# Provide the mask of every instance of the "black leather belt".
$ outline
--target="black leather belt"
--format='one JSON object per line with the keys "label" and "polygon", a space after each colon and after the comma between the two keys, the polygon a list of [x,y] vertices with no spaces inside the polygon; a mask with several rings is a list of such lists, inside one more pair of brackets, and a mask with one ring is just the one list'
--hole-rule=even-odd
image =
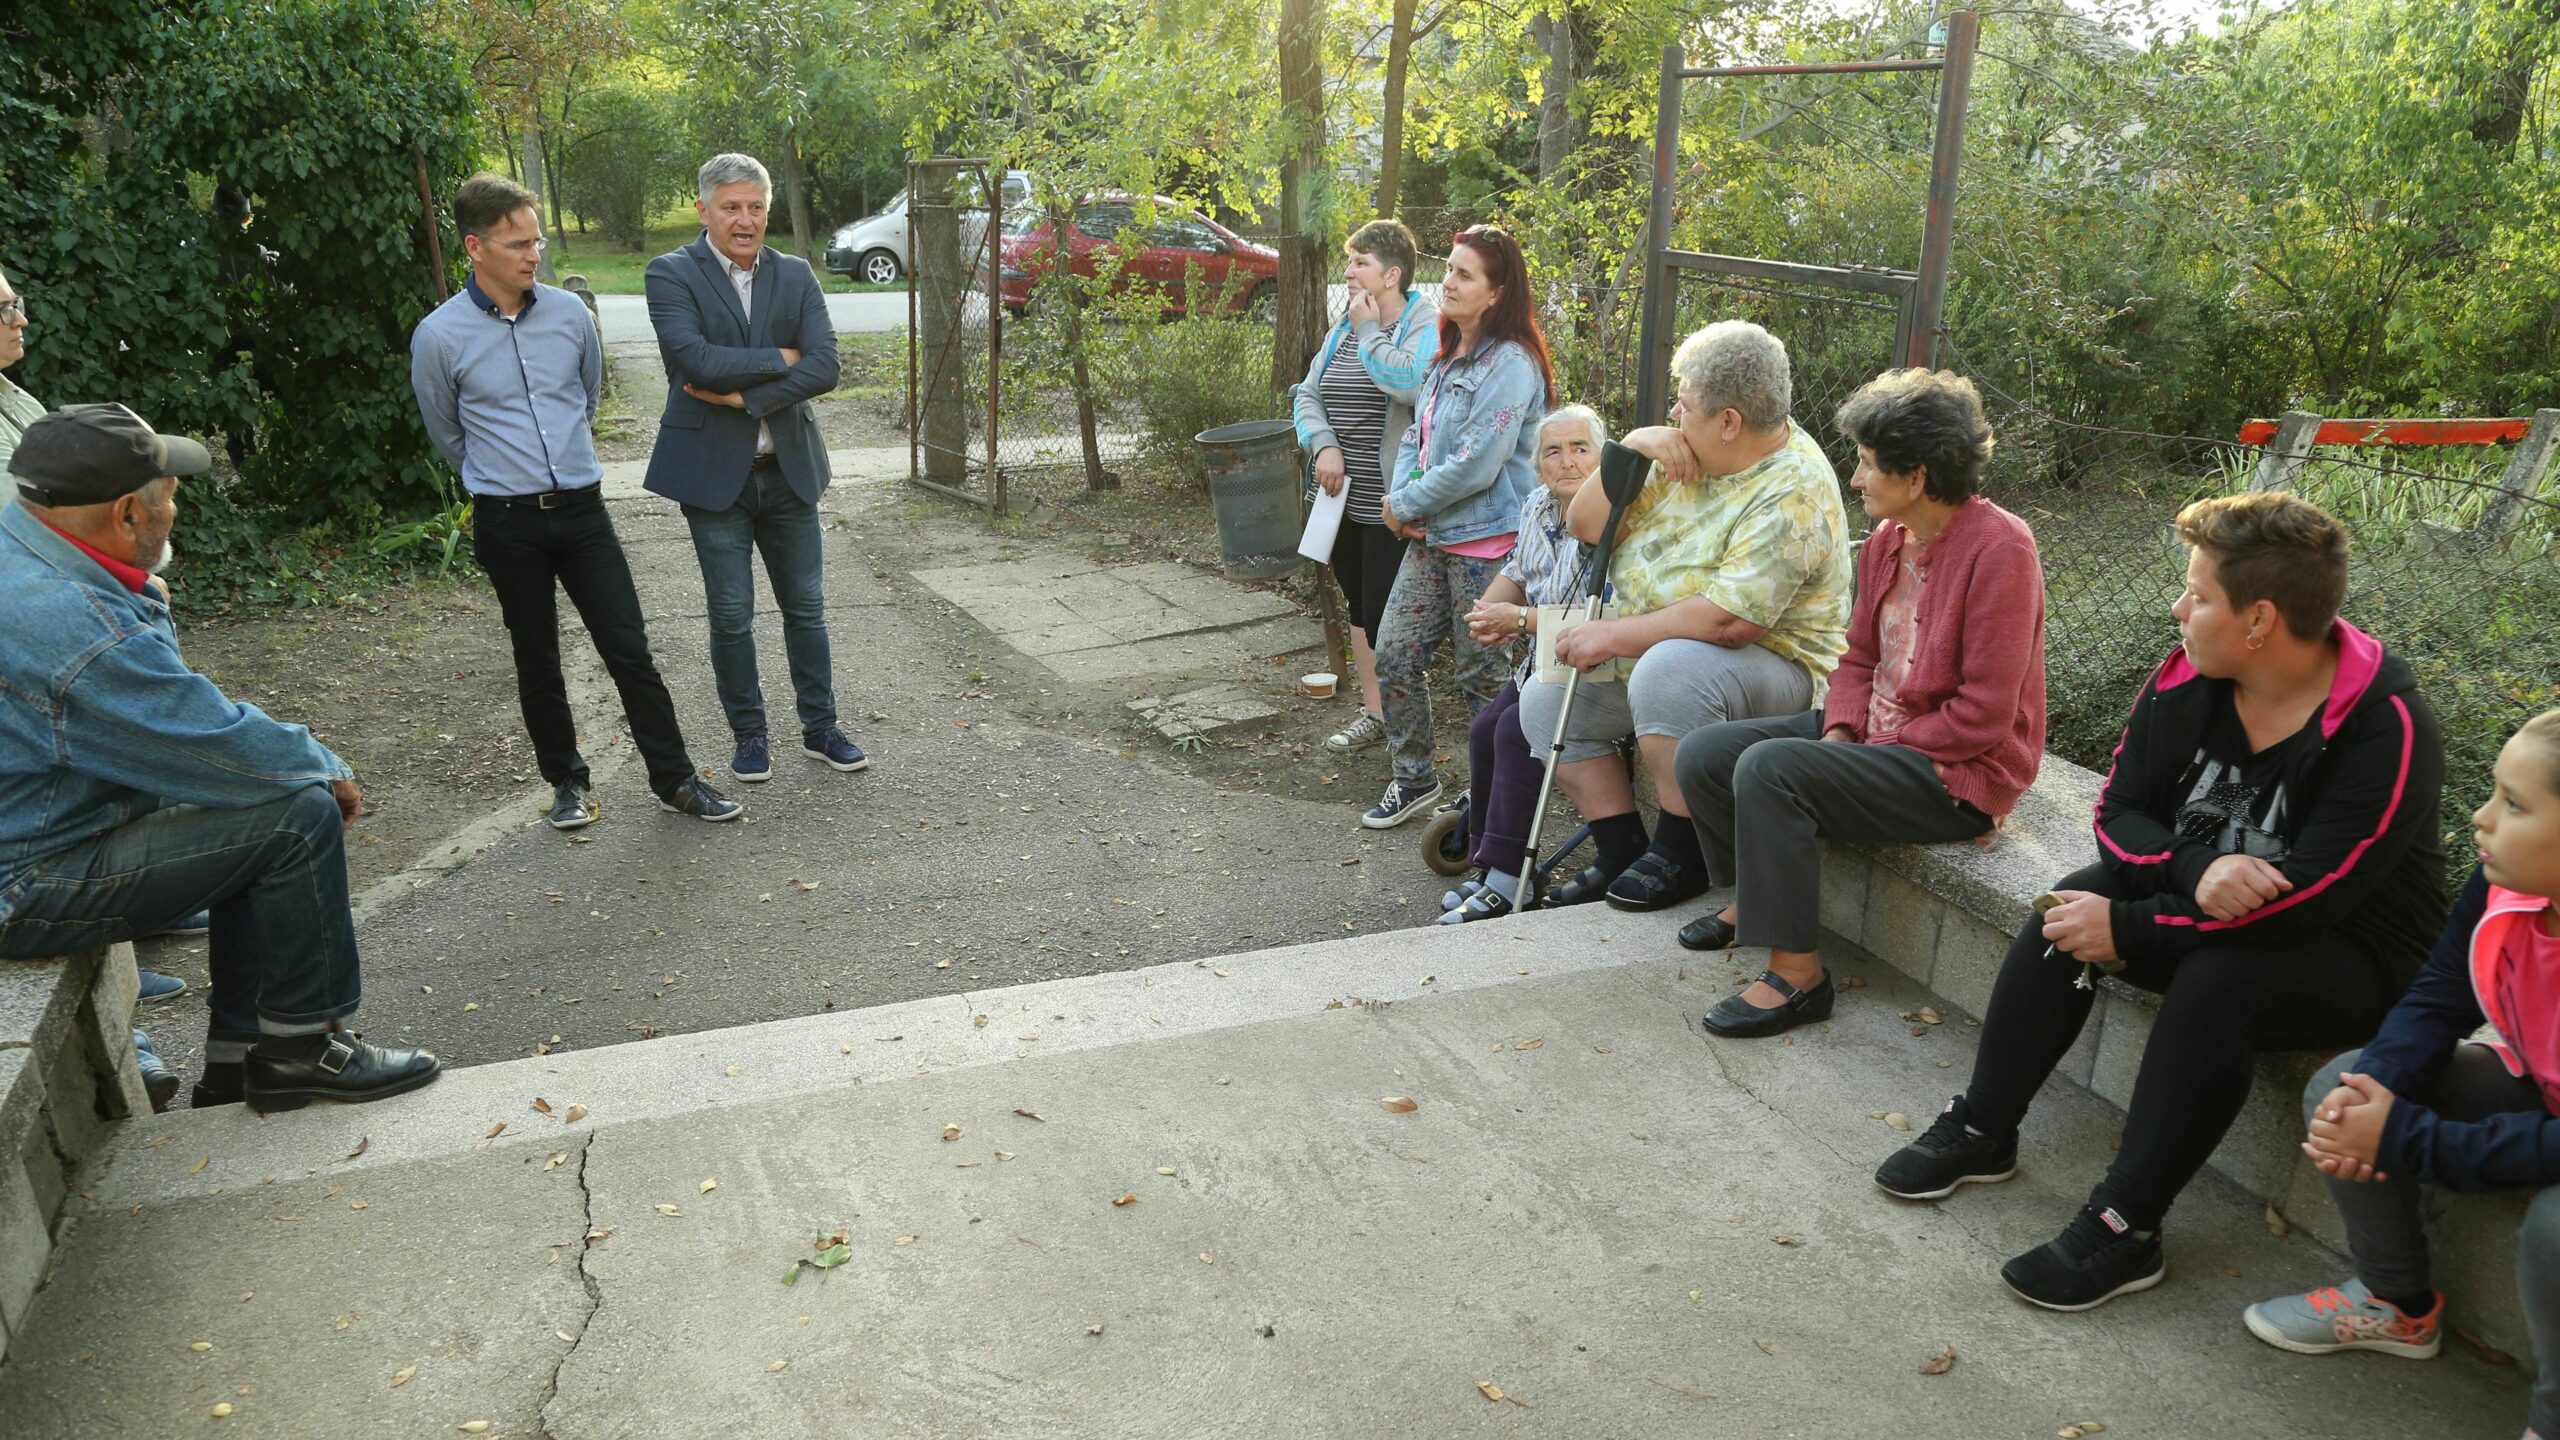
{"label": "black leather belt", "polygon": [[778,455],[771,453],[754,455],[751,465],[752,469],[774,469],[779,467]]}
{"label": "black leather belt", "polygon": [[501,508],[549,510],[600,498],[600,484],[555,490],[521,495],[483,495],[476,497],[478,503]]}

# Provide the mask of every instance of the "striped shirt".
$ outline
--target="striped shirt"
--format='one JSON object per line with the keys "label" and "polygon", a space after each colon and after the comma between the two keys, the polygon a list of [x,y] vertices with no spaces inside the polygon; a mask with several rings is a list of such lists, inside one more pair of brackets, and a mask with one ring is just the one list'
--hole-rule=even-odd
{"label": "striped shirt", "polygon": [[1350,519],[1372,525],[1381,523],[1381,504],[1384,494],[1383,462],[1381,454],[1388,399],[1364,371],[1358,345],[1347,335],[1330,356],[1319,383],[1319,400],[1343,455],[1348,492],[1347,513]]}
{"label": "striped shirt", "polygon": [[[1579,543],[1566,528],[1564,508],[1548,485],[1538,483],[1520,511],[1515,543],[1499,574],[1521,586],[1529,605],[1573,605],[1583,597],[1583,557]],[[1535,669],[1534,649],[1522,662],[1514,679],[1525,687]]]}

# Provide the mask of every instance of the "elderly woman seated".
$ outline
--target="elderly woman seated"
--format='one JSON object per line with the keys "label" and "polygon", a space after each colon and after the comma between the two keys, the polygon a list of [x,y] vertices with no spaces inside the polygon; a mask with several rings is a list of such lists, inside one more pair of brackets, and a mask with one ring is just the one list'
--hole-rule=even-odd
{"label": "elderly woman seated", "polygon": [[1822,839],[1869,843],[1945,842],[1984,836],[2037,777],[2045,719],[2043,579],[2035,540],[2026,523],[1975,492],[1994,440],[1973,384],[1948,372],[1892,371],[1865,385],[1840,408],[1836,423],[1859,452],[1853,483],[1876,526],[1864,546],[1848,646],[1821,711],[1707,726],[1680,743],[1674,767],[1715,883],[1737,886],[1735,904],[1687,924],[1678,937],[1688,949],[1719,950],[1740,943],[1771,950],[1767,972],[1706,1016],[1707,1029],[1725,1036],[1764,1036],[1829,1016],[1835,991],[1817,952]]}
{"label": "elderly woman seated", "polygon": [[[1499,574],[1465,618],[1472,634],[1489,647],[1536,635],[1539,625],[1538,607],[1576,604],[1584,597],[1581,547],[1565,529],[1566,508],[1593,472],[1607,437],[1601,419],[1587,405],[1563,405],[1544,417],[1534,435],[1539,480],[1519,514],[1516,545]],[[1442,923],[1460,923],[1506,915],[1519,905],[1529,822],[1541,789],[1540,759],[1517,723],[1520,687],[1532,683],[1533,657],[1523,660],[1510,683],[1476,717],[1470,729],[1470,819],[1475,841],[1472,858],[1484,878],[1444,896]]]}
{"label": "elderly woman seated", "polygon": [[[1726,320],[1697,331],[1680,346],[1671,364],[1678,393],[1672,425],[1638,428],[1621,442],[1655,462],[1641,494],[1628,508],[1612,571],[1616,617],[1582,623],[1557,636],[1557,659],[1582,671],[1556,781],[1593,825],[1599,860],[1551,894],[1550,903],[1564,906],[1603,898],[1627,910],[1659,910],[1704,893],[1707,871],[1671,768],[1678,742],[1694,729],[1719,722],[1800,713],[1821,700],[1827,677],[1846,647],[1852,580],[1840,486],[1820,446],[1790,420],[1791,374],[1785,346],[1757,324]],[[1565,686],[1539,682],[1522,688],[1519,725],[1542,755],[1553,742]],[[1616,744],[1632,734],[1655,782],[1664,817],[1650,848]],[[1585,486],[1568,512],[1574,535],[1595,542],[1610,510],[1599,486]]]}

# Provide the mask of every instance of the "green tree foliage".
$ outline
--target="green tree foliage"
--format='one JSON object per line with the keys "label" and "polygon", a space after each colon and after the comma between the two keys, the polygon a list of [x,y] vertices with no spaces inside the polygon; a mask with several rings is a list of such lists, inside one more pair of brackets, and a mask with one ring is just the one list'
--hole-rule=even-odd
{"label": "green tree foliage", "polygon": [[[15,9],[0,30],[9,58],[0,83],[0,261],[37,309],[28,357],[14,373],[46,402],[123,400],[161,427],[247,440],[241,483],[222,505],[200,496],[182,515],[181,549],[206,554],[253,543],[262,529],[334,524],[349,538],[368,538],[385,518],[432,507],[443,486],[407,386],[407,334],[440,296],[427,256],[420,169],[440,187],[469,166],[469,94],[451,50],[422,36],[408,0],[63,1]],[[247,231],[217,222],[210,200],[217,185],[253,196],[256,219]],[[447,230],[445,260],[459,257]]]}
{"label": "green tree foliage", "polygon": [[567,207],[596,224],[610,242],[634,248],[643,245],[649,223],[667,207],[691,194],[691,179],[700,160],[673,88],[631,76],[614,76],[597,87],[582,106],[578,123],[565,145],[558,182]]}

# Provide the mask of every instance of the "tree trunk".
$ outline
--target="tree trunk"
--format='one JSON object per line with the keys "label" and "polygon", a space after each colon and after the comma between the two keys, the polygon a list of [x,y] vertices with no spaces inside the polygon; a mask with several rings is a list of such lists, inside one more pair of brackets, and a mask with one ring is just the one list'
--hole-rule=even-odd
{"label": "tree trunk", "polygon": [[1538,145],[1538,174],[1542,182],[1554,179],[1579,142],[1572,104],[1579,77],[1576,28],[1571,12],[1561,5],[1533,19],[1532,33],[1546,57]]}
{"label": "tree trunk", "polygon": [[1325,0],[1282,0],[1279,36],[1281,115],[1289,143],[1281,171],[1278,301],[1271,386],[1276,395],[1300,378],[1325,332],[1327,268],[1315,222],[1320,210],[1317,192],[1322,182],[1324,125],[1320,44]]}
{"label": "tree trunk", "polygon": [[[565,187],[555,183],[549,187],[547,198],[550,215],[550,239],[553,250],[564,250],[566,239],[561,191]],[[544,146],[545,175],[559,175],[562,170],[560,151],[558,147],[547,141]]]}
{"label": "tree trunk", "polygon": [[[524,135],[521,147],[522,181],[536,196],[537,228],[540,226],[544,196],[548,190],[541,134],[538,125],[529,125]],[[539,258],[536,278],[539,283],[557,284],[557,273],[552,254],[546,249]]]}
{"label": "tree trunk", "polygon": [[1376,216],[1384,218],[1396,217],[1403,147],[1405,93],[1417,0],[1393,0],[1391,26],[1381,102],[1381,165],[1375,200]]}
{"label": "tree trunk", "polygon": [[785,193],[796,252],[814,268],[818,265],[819,257],[812,248],[810,217],[807,202],[804,166],[797,140],[797,126],[784,130],[782,155]]}

